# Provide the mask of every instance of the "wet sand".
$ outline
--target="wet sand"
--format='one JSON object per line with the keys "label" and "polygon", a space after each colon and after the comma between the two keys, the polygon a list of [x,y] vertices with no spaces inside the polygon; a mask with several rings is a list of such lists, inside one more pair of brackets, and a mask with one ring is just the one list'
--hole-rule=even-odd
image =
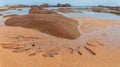
{"label": "wet sand", "polygon": [[120,67],[120,44],[120,31],[119,33],[120,28],[119,23],[120,25],[120,21],[115,21],[98,19],[90,18],[74,18],[74,19],[79,21],[79,26],[78,26],[80,33],[81,31],[81,36],[77,39],[73,40],[63,39],[65,38],[60,38],[43,33],[36,30],[18,27],[7,27],[9,26],[0,27],[0,66],[3,67],[46,67],[89,67]]}
{"label": "wet sand", "polygon": [[3,18],[3,16],[0,16],[0,27],[5,26],[4,22],[9,18]]}

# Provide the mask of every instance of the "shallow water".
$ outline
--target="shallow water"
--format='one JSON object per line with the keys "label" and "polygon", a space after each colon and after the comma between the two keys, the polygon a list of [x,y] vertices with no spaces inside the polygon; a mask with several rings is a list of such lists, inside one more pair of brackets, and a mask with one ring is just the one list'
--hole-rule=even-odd
{"label": "shallow water", "polygon": [[[120,15],[118,15],[107,13],[103,13],[88,11],[77,11],[79,12],[68,13],[64,13],[58,12],[58,14],[61,14],[67,17],[73,18],[74,17],[78,17],[79,18],[83,17],[90,18],[96,18],[103,19],[116,20],[120,20]],[[22,10],[17,10],[19,9],[14,10],[2,11],[0,11],[0,14],[3,14],[5,17],[5,15],[16,14],[22,15],[26,14],[30,14],[29,13],[30,8],[22,8]],[[51,7],[49,8],[45,8],[49,10],[50,10],[62,8],[69,8],[67,7]],[[79,8],[77,7],[68,7],[71,8]],[[80,8],[84,8],[86,7],[82,7]]]}
{"label": "shallow water", "polygon": [[71,7],[54,7],[44,8],[50,10],[55,10],[61,8],[92,8],[94,6],[73,6]]}
{"label": "shallow water", "polygon": [[[61,14],[67,17],[74,18],[72,17],[82,18],[80,17],[91,18],[97,18],[102,19],[115,20],[120,20],[120,15],[117,15],[109,13],[103,13],[90,11],[86,11],[76,10],[75,9],[73,10],[78,12],[66,13],[58,12],[58,14]],[[84,6],[86,7],[50,7],[45,9],[51,10],[55,10],[61,8],[92,8],[90,7]]]}
{"label": "shallow water", "polygon": [[5,16],[6,15],[17,14],[21,15],[28,14],[30,9],[31,8],[19,8],[23,10],[14,9],[16,10],[10,10],[4,11],[0,11],[0,14],[3,14]]}
{"label": "shallow water", "polygon": [[112,20],[120,20],[120,16],[118,15],[107,13],[102,13],[89,11],[82,11],[79,13],[64,13],[58,12],[58,13],[63,15],[67,17],[73,18],[74,17],[80,18],[80,17],[93,18],[105,19]]}

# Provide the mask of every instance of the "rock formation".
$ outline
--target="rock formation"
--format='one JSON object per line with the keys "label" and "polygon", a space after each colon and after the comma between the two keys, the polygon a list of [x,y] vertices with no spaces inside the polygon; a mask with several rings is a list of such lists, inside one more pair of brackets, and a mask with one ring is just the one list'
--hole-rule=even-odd
{"label": "rock formation", "polygon": [[92,11],[97,12],[108,13],[117,14],[115,15],[120,15],[120,7],[111,7],[105,6],[107,7],[103,6],[99,6],[99,7],[92,8],[91,7]]}
{"label": "rock formation", "polygon": [[49,7],[49,4],[45,3],[46,4],[39,5],[42,7]]}
{"label": "rock formation", "polygon": [[7,26],[17,26],[27,28],[37,29],[38,30],[45,33],[59,37],[71,39],[75,39],[79,37],[80,35],[78,28],[78,22],[75,20],[68,18],[65,17],[61,15],[53,14],[48,14],[50,15],[46,14],[33,14],[35,15],[30,14],[30,15],[17,16],[9,18],[5,23]]}
{"label": "rock formation", "polygon": [[57,7],[71,7],[71,5],[69,4],[59,4],[61,3],[57,4]]}
{"label": "rock formation", "polygon": [[57,13],[51,10],[42,9],[44,8],[42,7],[32,7],[29,12],[29,14],[57,14]]}
{"label": "rock formation", "polygon": [[59,12],[68,13],[74,12],[76,11],[72,11],[74,10],[70,8],[60,8],[55,11]]}

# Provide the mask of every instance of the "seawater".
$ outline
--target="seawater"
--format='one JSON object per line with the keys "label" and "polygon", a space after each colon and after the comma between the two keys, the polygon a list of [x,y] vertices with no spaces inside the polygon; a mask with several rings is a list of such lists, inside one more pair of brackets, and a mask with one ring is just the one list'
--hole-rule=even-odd
{"label": "seawater", "polygon": [[[74,18],[72,17],[82,18],[80,17],[87,18],[97,18],[102,19],[115,20],[120,20],[120,15],[113,14],[109,13],[103,13],[90,11],[83,11],[79,10],[81,11],[76,10],[79,12],[66,13],[58,12],[58,14],[61,14],[67,17]],[[91,8],[93,6],[77,6],[73,7],[51,7],[45,9],[52,10],[62,8]]]}
{"label": "seawater", "polygon": [[95,18],[102,19],[115,20],[120,20],[120,15],[117,15],[109,13],[102,13],[89,11],[82,11],[79,13],[64,13],[58,12],[58,13],[63,15],[67,17],[74,18],[72,17],[81,18],[81,17],[84,18]]}
{"label": "seawater", "polygon": [[[5,17],[5,15],[18,14],[20,15],[29,14],[29,12],[30,8],[19,8],[17,9],[4,11],[0,11],[0,14],[3,14]],[[22,10],[17,10],[20,9]]]}

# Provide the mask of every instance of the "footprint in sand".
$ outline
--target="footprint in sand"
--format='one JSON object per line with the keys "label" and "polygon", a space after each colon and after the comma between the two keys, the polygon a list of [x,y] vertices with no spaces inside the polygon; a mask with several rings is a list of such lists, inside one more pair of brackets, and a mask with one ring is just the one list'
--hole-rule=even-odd
{"label": "footprint in sand", "polygon": [[84,47],[90,54],[95,55],[96,55],[96,53],[92,51],[92,50],[85,46]]}
{"label": "footprint in sand", "polygon": [[74,49],[70,47],[66,50],[71,54],[75,53],[74,52]]}
{"label": "footprint in sand", "polygon": [[80,53],[80,48],[81,47],[77,46],[76,50],[79,55],[82,55],[81,51]]}
{"label": "footprint in sand", "polygon": [[91,54],[94,55],[96,55],[96,53],[86,46],[95,47],[93,48],[97,47],[97,44],[101,46],[105,46],[104,45],[100,40],[94,39],[89,41],[85,44],[87,45],[83,47]]}
{"label": "footprint in sand", "polygon": [[53,57],[58,54],[58,50],[51,50],[49,51],[44,54],[43,53],[43,57]]}

